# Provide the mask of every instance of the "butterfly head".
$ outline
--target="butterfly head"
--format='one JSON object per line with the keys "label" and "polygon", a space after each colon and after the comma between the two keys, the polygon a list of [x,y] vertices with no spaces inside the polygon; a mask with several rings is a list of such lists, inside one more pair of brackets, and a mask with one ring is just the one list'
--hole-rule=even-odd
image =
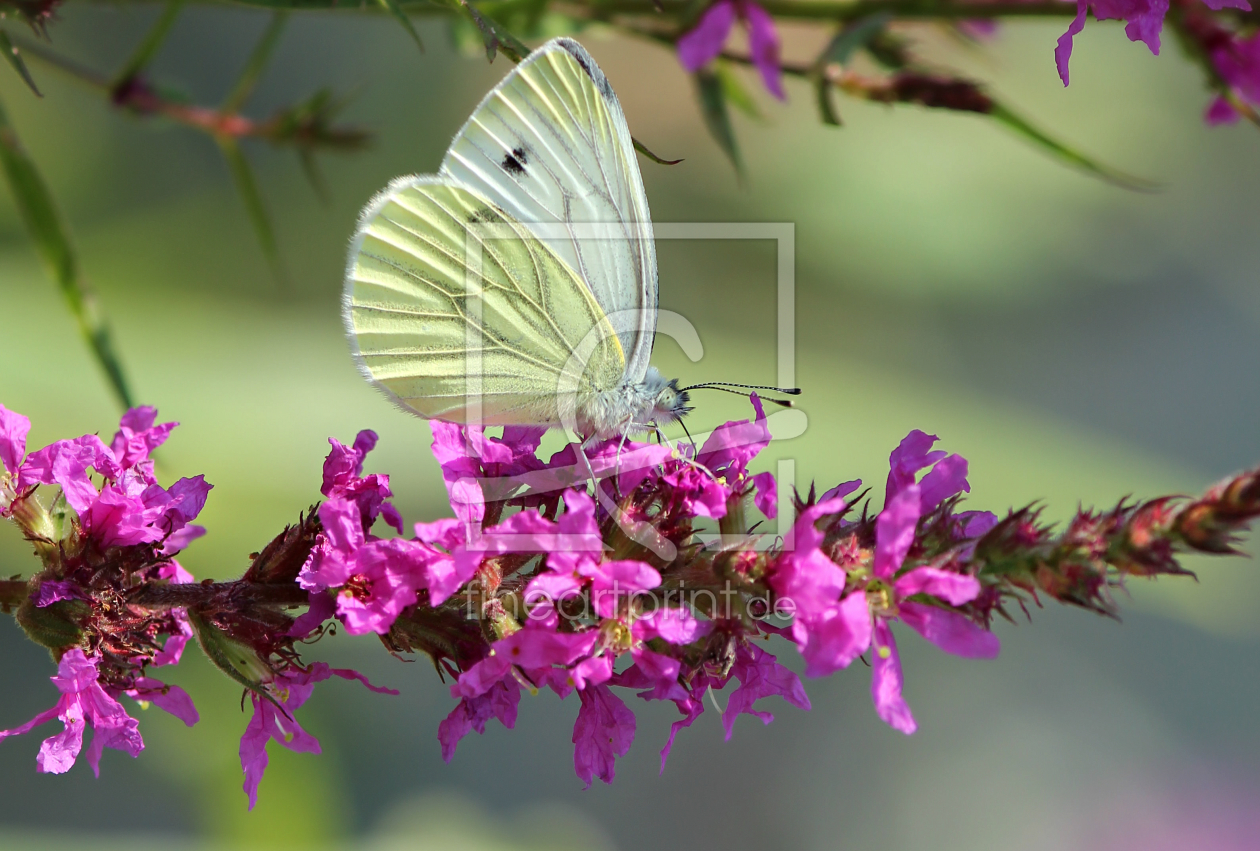
{"label": "butterfly head", "polygon": [[656,377],[660,380],[662,385],[657,390],[653,402],[653,408],[650,414],[650,421],[655,423],[657,427],[662,427],[680,420],[694,409],[689,404],[689,393],[685,390],[679,388],[677,379],[664,380],[658,373]]}

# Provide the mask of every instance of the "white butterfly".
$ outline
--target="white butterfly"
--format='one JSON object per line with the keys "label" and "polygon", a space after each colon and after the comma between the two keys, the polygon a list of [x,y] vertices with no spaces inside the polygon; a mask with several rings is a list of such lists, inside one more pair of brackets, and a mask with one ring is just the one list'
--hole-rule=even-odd
{"label": "white butterfly", "polygon": [[631,136],[614,90],[585,49],[572,39],[557,38],[534,51],[484,98],[452,143],[437,174],[398,178],[365,207],[350,251],[344,293],[344,321],[361,371],[399,405],[424,417],[485,425],[568,426],[586,439],[609,438],[661,427],[687,414],[688,394],[649,365],[657,323],[658,274],[650,215]]}

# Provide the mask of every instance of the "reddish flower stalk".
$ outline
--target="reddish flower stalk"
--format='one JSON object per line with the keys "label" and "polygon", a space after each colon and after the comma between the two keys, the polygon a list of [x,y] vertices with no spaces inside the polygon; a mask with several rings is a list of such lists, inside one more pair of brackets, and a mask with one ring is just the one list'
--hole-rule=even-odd
{"label": "reddish flower stalk", "polygon": [[[334,440],[324,467],[324,502],[277,535],[238,581],[194,583],[171,556],[195,535],[187,531],[209,485],[161,487],[147,457],[175,425],[155,426],[152,408],[129,412],[110,447],[89,435],[26,455],[27,420],[0,407],[0,513],[23,529],[41,562],[30,581],[0,583],[0,602],[61,664],[59,704],[1,738],[56,718],[66,727],[41,750],[40,771],[65,771],[75,762],[86,725],[96,730],[88,754],[94,768],[105,745],[136,755],[144,743],[117,697],[151,700],[192,723],[197,717],[186,695],[147,676],[147,668],[173,662],[192,635],[212,662],[247,689],[253,710],[240,750],[252,807],[272,742],[311,753],[320,748],[294,717],[318,681],[362,676],[301,658],[336,620],[350,633],[375,632],[388,652],[429,654],[457,703],[437,732],[447,761],[463,737],[494,718],[511,728],[523,691],[578,692],[573,761],[582,781],[610,780],[637,733],[634,713],[620,695],[673,702],[681,714],[663,743],[662,768],[677,733],[704,713],[704,693],[733,685],[722,717],[728,738],[740,713],[771,720],[756,701],[776,695],[805,710],[810,704],[799,678],[763,648],[763,639],[780,635],[798,647],[808,677],[829,675],[864,657],[870,663],[875,710],[894,728],[910,734],[917,724],[902,694],[903,673],[891,624],[898,621],[950,653],[992,659],[1000,649],[991,622],[1050,599],[1114,617],[1112,589],[1130,577],[1187,574],[1176,559],[1184,552],[1232,553],[1235,537],[1260,511],[1260,470],[1234,476],[1195,499],[1166,497],[1078,515],[1058,530],[1030,506],[1006,514],[959,510],[967,485],[967,460],[932,448],[937,438],[914,431],[892,452],[883,508],[875,512],[856,481],[795,500],[797,519],[782,537],[755,534],[746,516],[750,503],[773,520],[778,484],[748,466],[771,439],[755,396],[756,419],[722,425],[698,448],[612,442],[586,449],[597,490],[579,476],[573,446],[541,460],[538,430],[507,429],[501,437],[434,421],[434,445],[456,517],[403,529],[385,475],[362,473],[376,434],[362,431],[351,447]],[[373,534],[381,517],[399,533],[389,538]]]}

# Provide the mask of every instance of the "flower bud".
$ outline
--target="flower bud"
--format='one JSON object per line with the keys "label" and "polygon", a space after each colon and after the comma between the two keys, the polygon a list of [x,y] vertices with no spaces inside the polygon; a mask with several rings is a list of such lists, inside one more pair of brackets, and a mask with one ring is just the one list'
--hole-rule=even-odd
{"label": "flower bud", "polygon": [[195,611],[188,611],[188,618],[200,646],[207,657],[224,673],[250,690],[264,695],[262,685],[275,677],[275,670],[250,646],[233,638]]}
{"label": "flower bud", "polygon": [[53,651],[58,656],[70,648],[83,645],[86,635],[83,625],[91,613],[89,605],[82,600],[62,600],[45,607],[39,607],[28,597],[17,610],[16,619],[20,627],[32,641]]}

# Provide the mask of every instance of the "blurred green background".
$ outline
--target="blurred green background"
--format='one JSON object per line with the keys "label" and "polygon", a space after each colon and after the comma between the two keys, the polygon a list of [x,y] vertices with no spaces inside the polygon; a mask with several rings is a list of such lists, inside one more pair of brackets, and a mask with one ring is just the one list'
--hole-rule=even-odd
{"label": "blurred green background", "polygon": [[[1063,22],[1010,26],[984,51],[961,49],[926,28],[918,34],[1032,117],[1101,159],[1164,184],[1157,194],[1128,193],[1067,170],[980,118],[842,102],[845,129],[819,127],[808,90],[789,84],[786,106],[757,93],[764,121],[736,120],[749,170],[745,189],[704,132],[684,73],[663,49],[587,31],[582,38],[616,86],[635,136],[680,166],[641,165],[656,221],[784,221],[796,223],[798,379],[810,428],[763,457],[795,459],[798,481],[883,480],[888,452],[909,429],[922,427],[971,460],[972,507],[996,509],[1043,498],[1052,518],[1131,494],[1190,492],[1260,459],[1260,296],[1255,199],[1260,186],[1255,128],[1204,129],[1198,118],[1208,98],[1195,71],[1170,48],[1158,60],[1112,25],[1092,23],[1077,41],[1071,89],[1060,88],[1050,54]],[[780,704],[769,728],[744,718],[728,744],[713,713],[682,734],[663,776],[656,769],[673,708],[638,705],[639,735],[613,786],[582,791],[570,761],[574,703],[526,697],[516,730],[466,738],[450,766],[441,763],[435,729],[453,703],[425,659],[401,664],[369,639],[323,641],[317,654],[403,691],[391,699],[338,680],[320,687],[300,718],[325,746],[321,757],[274,750],[256,811],[247,814],[236,748],[246,722],[236,688],[191,653],[173,678],[192,693],[204,718],[193,730],[154,710],[141,715],[147,750],[134,762],[110,750],[97,781],[82,764],[61,778],[34,773],[39,734],[0,744],[0,845],[6,848],[465,848],[1240,849],[1257,847],[1260,776],[1259,578],[1249,558],[1192,562],[1201,579],[1132,585],[1122,625],[1075,611],[1035,610],[1033,623],[998,627],[1004,654],[990,664],[947,658],[911,635],[903,639],[908,693],[921,730],[909,739],[885,727],[871,710],[864,668],[806,684],[815,706],[808,714]],[[347,116],[379,131],[371,151],[324,159],[332,203],[320,204],[291,154],[251,147],[292,283],[279,293],[212,141],[187,130],[128,118],[45,66],[31,64],[46,97],[36,101],[11,74],[0,74],[0,96],[71,220],[87,273],[111,314],[137,396],[183,424],[160,455],[163,480],[202,473],[216,486],[201,520],[211,531],[180,560],[200,578],[238,576],[246,558],[317,497],[326,439],[371,427],[383,437],[369,468],[389,474],[409,522],[448,514],[425,423],[402,416],[357,378],[337,318],[344,253],[359,207],[396,174],[434,171],[453,132],[509,66],[459,54],[437,22],[423,25],[426,54],[384,16],[295,15],[249,111],[260,116],[330,83],[356,95]],[[112,433],[118,412],[7,200],[0,202],[0,401],[34,420],[31,446],[87,432]],[[692,319],[707,349],[696,365],[663,340],[656,363],[684,380],[774,381],[774,256],[771,243],[661,243],[661,303]],[[201,102],[216,103],[230,86],[267,17],[215,6],[185,10],[154,70]],[[73,4],[53,29],[54,47],[105,71],[122,62],[157,10]],[[0,727],[13,727],[54,701],[49,659],[2,619]],[[717,393],[700,398],[692,430],[748,414],[741,400]],[[12,528],[2,527],[0,552],[5,574],[27,571],[31,556]],[[788,30],[788,54],[814,37]]]}

